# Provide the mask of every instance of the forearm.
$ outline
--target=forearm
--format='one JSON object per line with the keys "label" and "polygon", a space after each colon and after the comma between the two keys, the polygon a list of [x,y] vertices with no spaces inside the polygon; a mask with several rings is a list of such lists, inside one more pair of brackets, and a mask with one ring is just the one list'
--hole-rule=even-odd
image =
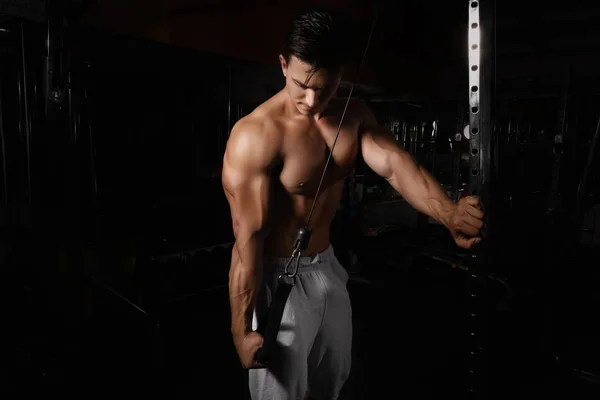
{"label": "forearm", "polygon": [[396,191],[400,193],[409,204],[419,211],[435,219],[448,228],[456,208],[455,203],[449,199],[439,183],[430,173],[416,164],[412,156],[400,147],[398,143],[388,130],[378,124],[372,112],[368,109],[363,109],[364,115],[361,138],[363,158],[369,167],[375,172],[386,179]]}
{"label": "forearm", "polygon": [[233,248],[231,265],[229,276],[229,290],[232,324],[232,333],[236,338],[243,337],[252,330],[252,319],[256,296],[259,290],[262,279],[262,256],[264,244],[264,239],[258,234],[249,235],[249,239],[243,242],[237,240]]}
{"label": "forearm", "polygon": [[410,166],[405,162],[398,162],[393,165],[393,174],[388,180],[392,187],[402,195],[405,200],[420,212],[425,214],[433,218],[445,226],[448,227],[456,206],[454,202],[448,197],[439,182],[426,170],[410,161]]}

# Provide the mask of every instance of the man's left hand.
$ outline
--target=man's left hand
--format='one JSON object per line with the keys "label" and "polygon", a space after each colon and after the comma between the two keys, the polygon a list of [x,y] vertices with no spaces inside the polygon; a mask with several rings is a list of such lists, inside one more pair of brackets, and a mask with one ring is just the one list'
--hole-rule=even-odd
{"label": "man's left hand", "polygon": [[479,234],[481,229],[484,225],[483,218],[484,214],[481,208],[479,198],[471,196],[467,196],[460,199],[450,220],[448,228],[458,246],[465,249],[471,249],[481,241]]}

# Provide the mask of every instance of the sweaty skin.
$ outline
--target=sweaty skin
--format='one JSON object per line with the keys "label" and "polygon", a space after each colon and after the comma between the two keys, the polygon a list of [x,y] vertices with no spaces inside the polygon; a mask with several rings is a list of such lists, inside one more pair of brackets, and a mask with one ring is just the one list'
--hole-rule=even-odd
{"label": "sweaty skin", "polygon": [[[256,297],[262,281],[262,257],[266,254],[279,257],[290,257],[298,230],[305,225],[329,152],[332,147],[346,101],[332,98],[339,85],[340,76],[322,71],[315,72],[307,65],[292,57],[289,64],[280,56],[287,86],[233,126],[224,157],[222,178],[224,190],[230,205],[235,239],[229,277],[229,285],[233,340],[244,368],[263,367],[254,361],[254,355],[262,343],[262,337],[252,330],[252,314]],[[303,255],[316,254],[328,249],[330,227],[340,200],[344,179],[352,170],[359,147],[366,163],[372,170],[384,178],[415,208],[447,226],[460,246],[470,248],[477,242],[475,236],[481,227],[482,214],[476,199],[470,199],[458,206],[448,199],[441,187],[429,173],[415,164],[411,156],[399,147],[391,134],[380,127],[368,107],[360,102],[350,102],[310,223],[311,239]]]}

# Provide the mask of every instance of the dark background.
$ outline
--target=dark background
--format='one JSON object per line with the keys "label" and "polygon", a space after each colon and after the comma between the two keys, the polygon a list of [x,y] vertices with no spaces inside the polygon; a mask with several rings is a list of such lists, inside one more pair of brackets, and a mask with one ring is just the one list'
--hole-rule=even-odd
{"label": "dark background", "polygon": [[[37,395],[138,397],[142,396],[246,398],[246,382],[230,340],[227,277],[232,237],[229,211],[220,183],[220,164],[231,125],[283,86],[277,56],[286,26],[297,10],[316,5],[343,11],[355,20],[359,51],[364,49],[373,18],[377,16],[373,39],[359,78],[358,63],[350,68],[338,96],[346,96],[350,83],[356,83],[355,97],[370,104],[383,124],[439,121],[436,141],[416,141],[414,155],[457,198],[468,186],[468,143],[454,140],[465,124],[468,89],[467,33],[468,2],[444,1],[258,1],[159,0],[35,1],[0,1],[0,130],[1,136],[0,285],[3,338],[0,344],[0,390],[6,398],[32,398]],[[485,156],[491,165],[490,237],[485,259],[484,324],[473,328],[468,317],[474,310],[466,270],[472,259],[453,245],[447,232],[399,200],[359,162],[346,187],[363,184],[366,192],[361,201],[345,195],[333,232],[336,254],[351,273],[350,289],[355,317],[354,367],[342,399],[463,397],[473,385],[466,377],[473,368],[487,378],[474,398],[538,398],[551,395],[574,399],[598,398],[600,339],[595,317],[600,306],[597,286],[599,261],[597,152],[592,145],[600,110],[600,8],[578,2],[564,3],[500,1],[485,3],[493,40],[489,46],[493,109],[489,140],[493,150]],[[472,358],[471,332],[488,343],[481,362]],[[567,121],[562,144],[555,145],[561,111]]]}

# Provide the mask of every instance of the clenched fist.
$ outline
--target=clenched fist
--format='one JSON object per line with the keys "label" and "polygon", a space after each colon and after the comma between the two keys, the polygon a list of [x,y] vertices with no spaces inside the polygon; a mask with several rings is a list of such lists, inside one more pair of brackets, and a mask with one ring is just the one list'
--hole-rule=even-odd
{"label": "clenched fist", "polygon": [[479,198],[471,196],[467,196],[460,199],[456,206],[448,227],[457,245],[462,248],[470,249],[480,242],[481,238],[477,237],[481,229],[484,225],[483,219],[484,213],[481,209]]}
{"label": "clenched fist", "polygon": [[258,368],[264,368],[267,366],[259,363],[255,360],[256,352],[262,347],[264,339],[258,332],[251,332],[242,337],[234,338],[234,343],[242,366],[247,369]]}

